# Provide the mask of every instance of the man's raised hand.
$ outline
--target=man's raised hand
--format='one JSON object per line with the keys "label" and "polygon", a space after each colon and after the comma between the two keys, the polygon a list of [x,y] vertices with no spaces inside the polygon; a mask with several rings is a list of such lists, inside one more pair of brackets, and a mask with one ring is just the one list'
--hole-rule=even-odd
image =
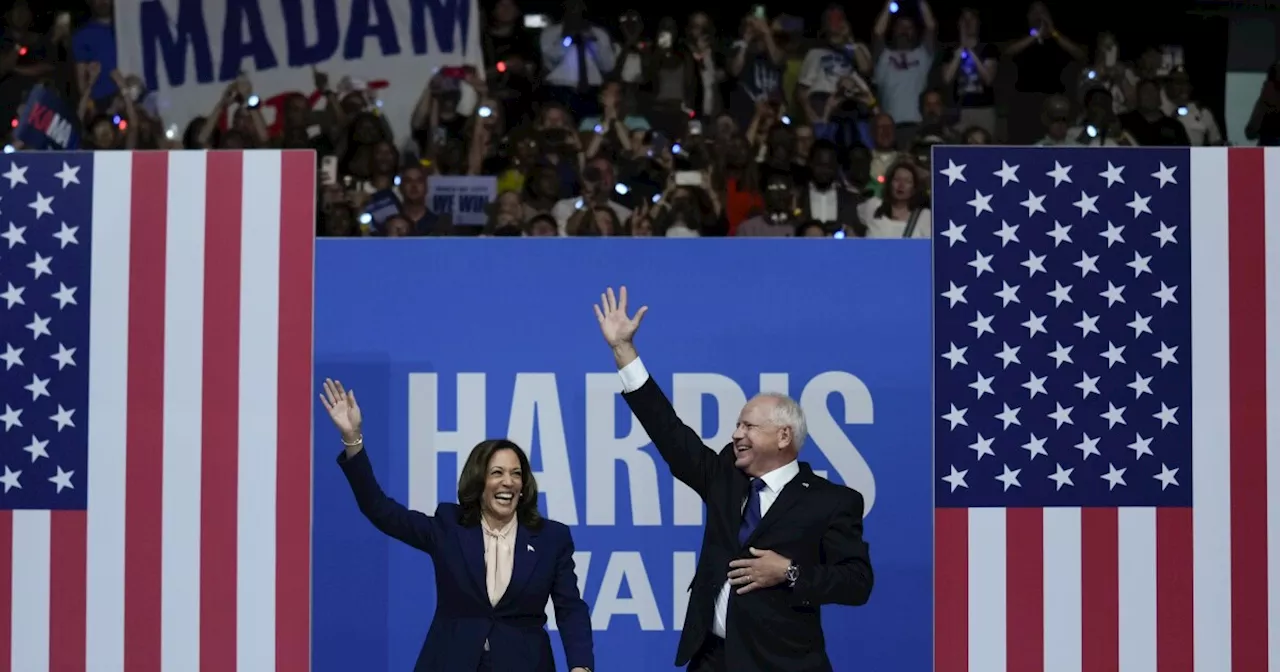
{"label": "man's raised hand", "polygon": [[607,343],[614,348],[630,344],[647,310],[647,306],[640,307],[632,318],[627,315],[627,288],[622,286],[616,298],[612,287],[601,294],[600,303],[594,306],[596,316],[600,325],[601,331]]}

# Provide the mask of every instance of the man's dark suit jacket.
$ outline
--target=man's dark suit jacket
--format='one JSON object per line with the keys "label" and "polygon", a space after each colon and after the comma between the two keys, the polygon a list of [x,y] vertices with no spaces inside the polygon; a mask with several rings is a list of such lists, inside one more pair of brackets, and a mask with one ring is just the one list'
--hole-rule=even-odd
{"label": "man's dark suit jacket", "polygon": [[[857,208],[860,202],[858,196],[852,192],[840,186],[835,186],[837,198],[837,213],[835,222],[841,225],[853,226],[855,229],[860,226],[865,228],[865,223],[861,221]],[[811,187],[808,183],[800,187],[800,207],[804,214],[805,219],[812,219],[811,194]]]}
{"label": "man's dark suit jacket", "polygon": [[711,633],[715,603],[733,559],[750,557],[749,547],[775,551],[799,567],[799,576],[793,589],[785,583],[739,596],[732,586],[726,612],[725,659],[729,672],[816,672],[833,670],[826,653],[819,606],[826,604],[865,605],[874,584],[868,546],[862,539],[864,500],[858,492],[815,475],[807,463],[800,463],[800,473],[784,488],[744,545],[738,543],[743,507],[749,492],[749,477],[734,466],[734,452],[730,445],[718,453],[703,444],[697,433],[682,422],[652,376],[638,389],[623,396],[677,479],[696,491],[706,504],[707,521],[675,664],[685,666]]}
{"label": "man's dark suit jacket", "polygon": [[439,503],[435,517],[411,510],[385,495],[376,480],[367,452],[362,450],[349,460],[340,454],[339,463],[353,491],[361,512],[382,532],[430,555],[434,563],[437,603],[434,617],[414,669],[418,672],[471,672],[477,669],[487,638],[493,670],[504,672],[555,672],[552,648],[547,631],[545,610],[549,597],[553,602],[568,666],[594,668],[593,639],[588,608],[578,590],[573,559],[574,546],[568,526],[547,519],[538,532],[518,524],[511,582],[496,607],[491,605],[486,587],[483,534],[480,526],[459,525],[457,504]]}

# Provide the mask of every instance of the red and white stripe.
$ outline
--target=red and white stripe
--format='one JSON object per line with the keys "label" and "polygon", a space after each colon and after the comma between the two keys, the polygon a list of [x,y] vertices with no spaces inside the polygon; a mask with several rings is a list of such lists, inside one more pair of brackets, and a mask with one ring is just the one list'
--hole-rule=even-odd
{"label": "red and white stripe", "polygon": [[1280,198],[1280,149],[1191,149],[1191,185],[1192,229],[1177,232],[1179,244],[1191,246],[1193,285],[1178,291],[1192,302],[1193,508],[1051,509],[940,509],[935,512],[935,672],[1097,672],[1252,672],[1280,668],[1280,580],[1280,546],[1280,305]]}
{"label": "red and white stripe", "polygon": [[315,158],[311,152],[98,152],[93,159],[88,512],[13,511],[0,515],[0,585],[6,586],[11,607],[0,616],[0,672],[306,671],[309,667],[310,580],[311,374]]}

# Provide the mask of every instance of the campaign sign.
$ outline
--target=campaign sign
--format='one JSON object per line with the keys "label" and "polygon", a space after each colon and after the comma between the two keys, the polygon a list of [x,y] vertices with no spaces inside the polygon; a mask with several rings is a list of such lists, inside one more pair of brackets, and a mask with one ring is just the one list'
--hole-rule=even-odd
{"label": "campaign sign", "polygon": [[24,149],[28,150],[51,149],[77,149],[79,144],[79,134],[74,124],[75,114],[57,92],[38,83],[31,91],[28,97],[14,135],[15,139],[21,141]]}
{"label": "campaign sign", "polygon": [[[432,72],[439,67],[481,64],[480,19],[476,0],[115,0],[115,23],[120,71],[142,76],[149,90],[157,91],[164,120],[182,124],[207,113],[229,83],[245,71],[273,121],[288,93],[314,94],[310,66],[329,74],[331,86],[336,87],[343,75],[367,82],[377,78],[381,108],[397,137],[408,137],[412,110]],[[320,95],[308,95],[314,103]]]}
{"label": "campaign sign", "polygon": [[439,215],[450,214],[455,225],[483,226],[488,220],[487,207],[497,198],[497,178],[493,176],[432,176],[428,181],[428,203],[431,211]]}
{"label": "campaign sign", "polygon": [[[600,334],[592,308],[605,286],[627,285],[632,307],[650,307],[635,343],[649,371],[671,398],[680,416],[717,449],[728,443],[743,403],[761,390],[789,392],[806,411],[811,436],[800,454],[819,474],[862,491],[867,503],[865,531],[877,581],[867,606],[823,606],[826,645],[836,670],[930,670],[932,561],[930,249],[929,241],[556,239],[472,239],[318,240],[316,257],[315,376],[337,378],[357,393],[364,415],[364,440],[380,484],[390,496],[430,515],[440,502],[455,502],[458,470],[474,444],[488,437],[509,437],[530,452],[544,514],[571,527],[579,585],[591,612],[597,668],[611,672],[650,672],[672,668],[704,526],[704,507],[688,487],[677,483],[625,405],[612,355]],[[318,402],[315,415],[313,669],[320,672],[411,670],[436,607],[430,557],[380,533],[360,514],[336,460],[343,446]],[[549,625],[560,671],[566,669],[553,619]],[[376,279],[380,292],[352,278]]]}

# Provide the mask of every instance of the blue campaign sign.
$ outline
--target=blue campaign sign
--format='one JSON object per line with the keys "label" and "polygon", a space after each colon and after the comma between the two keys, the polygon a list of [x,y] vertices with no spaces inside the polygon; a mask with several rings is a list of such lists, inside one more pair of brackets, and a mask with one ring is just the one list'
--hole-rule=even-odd
{"label": "blue campaign sign", "polygon": [[[762,389],[788,392],[803,404],[812,434],[800,457],[829,478],[859,488],[869,504],[865,528],[877,577],[868,606],[823,608],[828,650],[836,670],[925,670],[932,660],[930,247],[928,241],[740,240],[595,240],[425,239],[411,240],[317,241],[315,350],[317,379],[335,377],[357,392],[366,417],[365,442],[382,487],[393,497],[429,514],[439,502],[455,502],[457,469],[472,445],[486,437],[508,436],[531,452],[544,514],[569,525],[574,536],[579,582],[592,613],[597,668],[619,672],[649,672],[672,667],[702,533],[703,506],[686,486],[676,483],[626,408],[610,354],[590,308],[605,286],[628,285],[633,304],[651,307],[636,342],[647,367],[671,397],[681,417],[717,448],[727,443],[742,403]],[[342,446],[317,405],[314,522],[313,668],[318,672],[404,670],[413,667],[435,607],[433,573],[428,556],[382,536],[361,516],[335,460]],[[559,669],[565,669],[557,633],[552,633]]]}
{"label": "blue campaign sign", "polygon": [[38,83],[31,91],[28,97],[19,123],[14,132],[14,138],[22,142],[23,148],[28,150],[51,149],[77,149],[79,140],[79,134],[74,125],[75,113],[55,90]]}

